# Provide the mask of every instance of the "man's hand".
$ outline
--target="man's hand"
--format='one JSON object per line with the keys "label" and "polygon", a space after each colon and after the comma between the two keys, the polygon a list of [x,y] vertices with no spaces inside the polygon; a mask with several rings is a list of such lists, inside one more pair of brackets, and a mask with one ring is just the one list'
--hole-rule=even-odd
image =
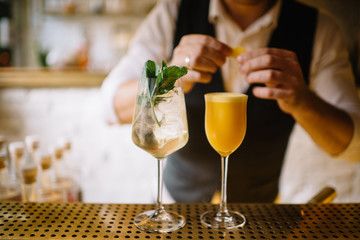
{"label": "man's hand", "polygon": [[240,71],[246,75],[247,82],[251,84],[258,83],[264,83],[265,87],[254,87],[253,92],[255,96],[265,99],[275,99],[278,103],[279,107],[285,112],[291,114],[294,118],[308,133],[313,139],[322,149],[330,154],[335,156],[343,152],[351,141],[354,131],[354,124],[349,114],[342,110],[324,101],[309,89],[305,83],[300,66],[295,53],[286,50],[270,48],[263,48],[241,54],[237,59],[241,65]]}
{"label": "man's hand", "polygon": [[212,76],[212,74],[216,72],[218,67],[222,66],[226,62],[226,57],[231,55],[232,51],[230,47],[222,43],[210,36],[197,34],[183,36],[178,46],[174,50],[172,59],[170,65],[185,66],[189,69],[188,74],[182,77],[183,87],[185,93],[190,92],[195,83],[210,83]]}
{"label": "man's hand", "polygon": [[279,107],[285,112],[291,114],[298,110],[305,99],[311,93],[304,80],[301,68],[295,53],[287,50],[271,48],[263,48],[241,54],[237,59],[240,64],[240,71],[244,74],[246,74],[246,79],[249,84],[261,83],[266,85],[263,87],[254,87],[253,92],[255,96],[260,98],[277,100]]}

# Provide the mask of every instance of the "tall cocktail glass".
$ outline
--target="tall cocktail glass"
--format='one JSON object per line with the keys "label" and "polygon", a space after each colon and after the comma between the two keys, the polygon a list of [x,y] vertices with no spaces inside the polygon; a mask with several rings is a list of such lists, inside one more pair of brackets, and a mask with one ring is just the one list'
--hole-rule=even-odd
{"label": "tall cocktail glass", "polygon": [[162,203],[163,177],[163,163],[165,158],[185,145],[188,140],[188,131],[184,95],[181,85],[181,79],[177,80],[174,89],[164,94],[152,96],[155,79],[147,78],[144,85],[139,82],[138,89],[137,99],[135,107],[132,128],[132,140],[136,145],[149,153],[157,159],[158,165],[158,191],[156,209],[144,212],[135,217],[135,225],[140,229],[150,232],[167,232],[176,230],[185,225],[185,221],[184,217],[174,212],[167,212]]}
{"label": "tall cocktail glass", "polygon": [[221,200],[219,210],[206,212],[201,217],[202,223],[207,226],[219,229],[229,229],[237,227],[242,227],[246,221],[245,217],[241,213],[234,211],[227,210],[227,183],[228,161],[229,155],[235,151],[241,144],[245,136],[247,121],[247,95],[243,94],[229,93],[222,92],[220,93],[211,93],[205,94],[205,130],[207,138],[210,144],[221,157],[221,170],[222,174],[221,185]]}

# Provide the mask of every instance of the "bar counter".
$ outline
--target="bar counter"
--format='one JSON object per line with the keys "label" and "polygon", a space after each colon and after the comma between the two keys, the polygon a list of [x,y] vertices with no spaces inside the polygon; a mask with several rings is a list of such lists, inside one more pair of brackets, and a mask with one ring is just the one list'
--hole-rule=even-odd
{"label": "bar counter", "polygon": [[92,73],[74,68],[59,69],[45,68],[7,67],[9,68],[0,68],[0,88],[56,88],[79,87],[100,87],[106,75],[98,73]]}
{"label": "bar counter", "polygon": [[186,219],[187,223],[182,229],[173,232],[160,234],[144,232],[136,228],[133,222],[134,217],[141,212],[155,208],[150,204],[111,204],[69,203],[32,203],[10,202],[0,202],[0,239],[96,239],[360,239],[360,204],[305,204],[301,205],[271,204],[228,204],[229,209],[236,210],[244,214],[248,220],[243,228],[228,230],[217,230],[205,227],[200,222],[200,215],[207,210],[216,209],[218,205],[204,204],[178,204],[164,205],[167,210],[180,212]]}

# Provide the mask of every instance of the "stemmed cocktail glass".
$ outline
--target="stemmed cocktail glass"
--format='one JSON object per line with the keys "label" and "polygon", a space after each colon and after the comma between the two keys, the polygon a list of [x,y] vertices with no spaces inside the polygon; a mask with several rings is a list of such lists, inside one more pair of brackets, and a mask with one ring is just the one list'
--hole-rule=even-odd
{"label": "stemmed cocktail glass", "polygon": [[214,228],[221,229],[229,229],[243,226],[246,221],[245,217],[240,213],[235,211],[231,211],[227,209],[227,194],[226,190],[227,186],[228,159],[229,155],[235,151],[241,144],[245,135],[247,123],[247,115],[246,111],[247,107],[247,95],[243,94],[229,93],[222,92],[220,93],[211,93],[205,94],[205,104],[206,108],[205,113],[205,129],[207,138],[213,148],[220,154],[221,158],[222,181],[221,184],[221,201],[219,210],[206,212],[201,216],[201,220],[204,225]]}
{"label": "stemmed cocktail glass", "polygon": [[181,80],[177,78],[174,88],[168,88],[169,91],[159,91],[160,87],[159,81],[155,78],[146,78],[139,82],[132,127],[132,140],[136,145],[149,153],[157,159],[158,165],[158,192],[156,209],[144,212],[135,217],[135,225],[140,229],[150,232],[167,232],[176,230],[185,225],[185,218],[177,213],[165,211],[162,201],[163,175],[163,163],[165,158],[172,153],[183,147],[188,142],[188,131],[184,95],[181,85]]}

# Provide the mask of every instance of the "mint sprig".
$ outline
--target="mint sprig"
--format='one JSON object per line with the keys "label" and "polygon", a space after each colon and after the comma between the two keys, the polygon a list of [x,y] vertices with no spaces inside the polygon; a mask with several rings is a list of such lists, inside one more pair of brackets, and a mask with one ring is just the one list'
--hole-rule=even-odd
{"label": "mint sprig", "polygon": [[143,68],[142,74],[141,83],[144,89],[146,89],[146,94],[151,105],[154,116],[159,126],[161,125],[156,117],[154,110],[154,107],[162,101],[166,99],[165,97],[159,97],[157,96],[165,94],[174,89],[176,80],[187,74],[187,68],[183,66],[177,67],[179,66],[171,66],[167,67],[165,61],[162,61],[160,68],[158,64],[151,60],[147,60]]}
{"label": "mint sprig", "polygon": [[[183,66],[177,67],[179,66],[169,66],[168,68],[164,60],[161,62],[161,69],[158,64],[151,60],[148,60],[145,64],[143,69],[142,78],[141,80],[143,87],[147,87],[151,93],[151,97],[164,94],[170,91],[174,88],[176,80],[187,74],[187,68]],[[152,80],[149,79],[156,79],[156,81]]]}

